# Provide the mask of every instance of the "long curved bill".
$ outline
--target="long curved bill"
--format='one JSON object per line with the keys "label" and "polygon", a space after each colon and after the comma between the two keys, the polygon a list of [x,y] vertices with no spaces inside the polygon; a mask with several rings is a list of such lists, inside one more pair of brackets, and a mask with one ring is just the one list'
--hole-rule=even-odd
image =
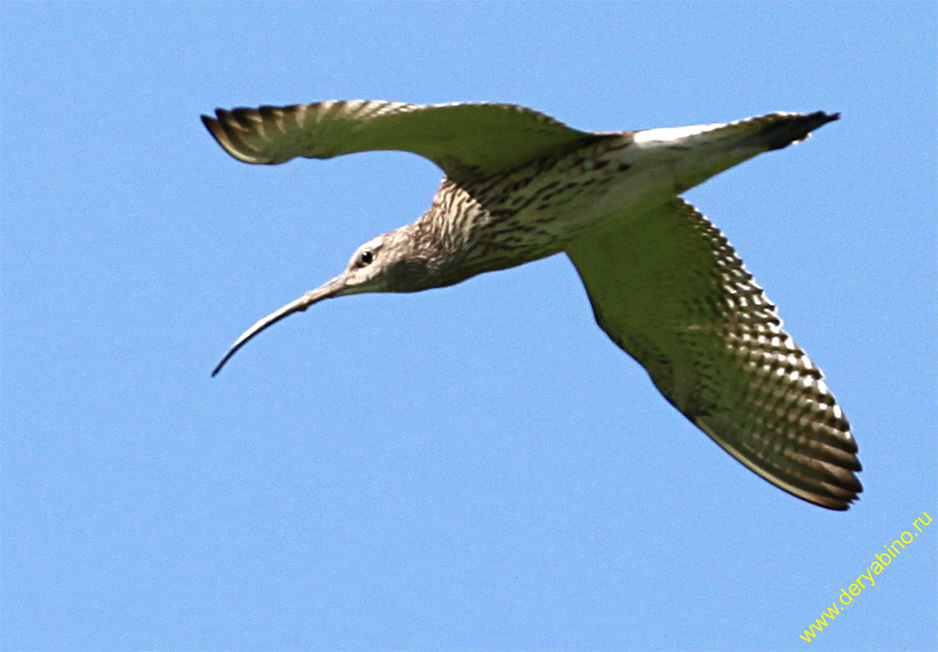
{"label": "long curved bill", "polygon": [[229,349],[214,369],[211,375],[216,376],[231,357],[247,342],[265,329],[293,313],[305,311],[310,306],[322,300],[340,295],[346,287],[345,275],[340,275],[314,290],[308,292],[301,297],[291,302],[260,320],[242,334]]}

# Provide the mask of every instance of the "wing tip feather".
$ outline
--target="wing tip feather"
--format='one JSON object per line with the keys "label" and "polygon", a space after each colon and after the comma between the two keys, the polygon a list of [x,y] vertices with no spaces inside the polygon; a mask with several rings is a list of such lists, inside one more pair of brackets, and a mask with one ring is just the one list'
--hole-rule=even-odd
{"label": "wing tip feather", "polygon": [[797,463],[796,467],[787,469],[776,464],[769,464],[763,459],[746,453],[716,434],[713,428],[700,418],[687,417],[716,443],[745,467],[771,484],[798,498],[815,505],[837,511],[849,510],[850,503],[859,499],[859,495],[863,490],[862,484],[855,474],[854,465],[859,471],[860,463],[854,454],[847,460],[808,456],[802,453],[789,460]]}
{"label": "wing tip feather", "polygon": [[238,131],[247,133],[251,130],[244,126],[243,122],[249,120],[257,122],[263,119],[254,109],[237,108],[230,111],[216,107],[215,111],[216,117],[202,114],[201,119],[204,125],[219,145],[232,157],[242,162],[253,164],[269,164],[270,160],[249,153],[253,148],[237,136]]}
{"label": "wing tip feather", "polygon": [[792,144],[796,144],[807,140],[815,130],[830,122],[839,120],[841,116],[840,112],[828,113],[821,111],[816,111],[806,114],[790,114],[780,113],[767,116],[775,118],[756,134],[757,138],[766,144],[767,151],[782,149]]}

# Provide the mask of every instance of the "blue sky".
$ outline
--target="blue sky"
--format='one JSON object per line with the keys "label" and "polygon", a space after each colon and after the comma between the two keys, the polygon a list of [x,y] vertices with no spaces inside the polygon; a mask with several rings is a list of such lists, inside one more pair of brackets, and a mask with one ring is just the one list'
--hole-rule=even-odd
{"label": "blue sky", "polygon": [[[776,650],[924,650],[936,647],[936,523],[928,527],[810,644],[798,637],[923,511],[937,517],[936,384],[936,11],[934,3],[650,4],[3,3],[2,18],[2,376],[1,647],[10,650]],[[421,294],[345,297],[293,317],[253,341],[213,380],[208,373],[235,337],[255,320],[338,273],[361,241],[415,219],[427,207],[441,175],[431,163],[404,153],[380,153],[271,167],[241,165],[220,151],[198,120],[213,108],[373,97],[421,103],[489,100],[526,104],[582,129],[617,130],[726,121],[772,111],[841,111],[843,117],[797,147],[761,156],[687,194],[729,236],[798,341],[822,368],[853,425],[864,467],[862,499],[846,514],[817,509],[762,482],[709,441],[661,398],[643,371],[596,327],[578,277],[563,256]]]}

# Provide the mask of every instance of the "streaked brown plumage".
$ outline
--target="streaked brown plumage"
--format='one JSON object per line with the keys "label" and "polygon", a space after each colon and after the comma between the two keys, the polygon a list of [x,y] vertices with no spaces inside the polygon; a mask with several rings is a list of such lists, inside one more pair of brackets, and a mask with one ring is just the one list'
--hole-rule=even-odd
{"label": "streaked brown plumage", "polygon": [[270,325],[325,298],[363,292],[408,292],[454,284],[480,273],[510,267],[561,252],[568,254],[585,284],[598,323],[619,346],[643,365],[665,398],[746,467],[801,499],[832,509],[846,509],[862,489],[854,473],[861,469],[849,424],[824,382],[822,373],[784,331],[775,310],[720,231],[677,195],[718,173],[760,153],[798,142],[839,115],[776,113],[726,124],[626,132],[581,132],[527,108],[498,104],[456,104],[427,106],[375,101],[349,101],[253,109],[217,110],[215,118],[203,116],[203,122],[226,151],[243,162],[277,164],[296,157],[325,158],[362,151],[391,149],[415,152],[435,162],[446,174],[429,209],[416,221],[370,240],[355,252],[345,272],[256,323],[238,339],[213,372],[213,376],[246,341]]}

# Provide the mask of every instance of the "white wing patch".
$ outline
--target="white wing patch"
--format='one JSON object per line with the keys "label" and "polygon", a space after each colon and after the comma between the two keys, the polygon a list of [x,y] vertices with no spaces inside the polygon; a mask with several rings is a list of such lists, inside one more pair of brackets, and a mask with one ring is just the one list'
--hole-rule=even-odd
{"label": "white wing patch", "polygon": [[654,144],[664,144],[676,141],[692,136],[703,134],[726,126],[726,124],[707,124],[681,127],[667,128],[657,128],[638,131],[633,133],[633,139],[635,143],[639,145]]}

